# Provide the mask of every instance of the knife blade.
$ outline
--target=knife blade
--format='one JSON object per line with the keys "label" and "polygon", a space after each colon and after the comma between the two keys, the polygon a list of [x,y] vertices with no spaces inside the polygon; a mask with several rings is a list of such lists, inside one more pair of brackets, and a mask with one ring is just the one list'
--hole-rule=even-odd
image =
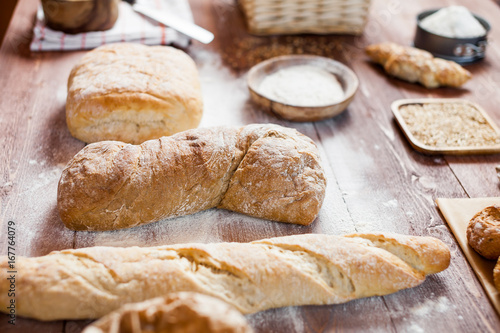
{"label": "knife blade", "polygon": [[210,43],[214,38],[214,34],[207,30],[202,28],[195,24],[185,20],[179,18],[169,13],[161,11],[157,11],[153,9],[146,6],[135,3],[131,6],[135,11],[169,27],[188,36],[205,44]]}

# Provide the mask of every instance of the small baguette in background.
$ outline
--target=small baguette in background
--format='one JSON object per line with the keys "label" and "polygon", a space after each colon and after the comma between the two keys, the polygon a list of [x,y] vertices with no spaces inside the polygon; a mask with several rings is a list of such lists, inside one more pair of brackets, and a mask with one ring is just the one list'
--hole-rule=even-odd
{"label": "small baguette in background", "polygon": [[105,141],[88,145],[71,160],[63,171],[58,188],[58,207],[61,219],[68,228],[75,230],[113,230],[133,227],[162,219],[186,215],[216,207],[275,221],[307,225],[314,221],[320,210],[325,194],[326,180],[317,148],[312,140],[294,129],[273,125],[254,124],[243,127],[219,127],[188,130],[171,136],[149,141],[137,146],[118,142]]}
{"label": "small baguette in background", "polygon": [[189,292],[180,292],[152,299],[139,303],[129,303],[103,317],[84,329],[83,333],[154,333],[158,332],[179,333],[249,333],[253,332],[246,319],[238,310],[226,303],[216,298],[201,294]]}
{"label": "small baguette in background", "polygon": [[[252,313],[272,308],[288,306],[333,304],[342,303],[358,298],[390,294],[402,289],[414,287],[422,283],[426,275],[440,272],[448,267],[450,260],[450,252],[447,246],[437,238],[386,234],[356,234],[344,236],[317,234],[306,234],[260,240],[249,243],[183,244],[147,248],[133,247],[124,248],[110,247],[98,247],[59,251],[37,258],[18,257],[16,265],[20,274],[16,281],[17,315],[43,320],[99,318],[119,308],[124,304],[142,301],[174,292],[187,291],[197,292],[216,297],[232,305],[245,314]],[[6,311],[8,303],[7,257],[0,258],[0,311]]]}
{"label": "small baguette in background", "polygon": [[412,83],[418,82],[427,88],[436,88],[442,86],[459,87],[466,83],[472,76],[470,72],[455,62],[437,58],[427,51],[408,46],[404,46],[390,42],[369,45],[365,50],[368,56],[375,62],[383,66],[384,70],[390,75]]}

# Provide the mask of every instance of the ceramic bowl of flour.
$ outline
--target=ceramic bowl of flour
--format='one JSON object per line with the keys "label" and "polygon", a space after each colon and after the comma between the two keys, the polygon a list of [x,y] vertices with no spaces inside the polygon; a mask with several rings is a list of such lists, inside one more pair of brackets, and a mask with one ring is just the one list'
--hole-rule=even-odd
{"label": "ceramic bowl of flour", "polygon": [[487,34],[491,28],[489,23],[481,17],[466,11],[465,7],[457,6],[444,7],[446,8],[424,11],[417,16],[417,26],[414,41],[414,46],[428,51],[437,57],[454,61],[463,65],[470,64],[482,60],[485,56],[487,41]]}
{"label": "ceramic bowl of flour", "polygon": [[339,62],[328,58],[310,55],[291,55],[272,58],[256,65],[249,71],[247,79],[248,86],[252,100],[263,109],[283,119],[300,122],[323,120],[337,115],[345,110],[354,97],[359,85],[358,79],[354,72],[346,66]]}

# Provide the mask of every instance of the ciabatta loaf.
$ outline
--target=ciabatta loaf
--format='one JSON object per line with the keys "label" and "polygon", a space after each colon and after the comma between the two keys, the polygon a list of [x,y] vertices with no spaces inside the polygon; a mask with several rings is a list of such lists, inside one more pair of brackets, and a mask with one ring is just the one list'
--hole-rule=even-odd
{"label": "ciabatta loaf", "polygon": [[181,50],[167,46],[148,46],[135,43],[114,43],[101,46],[87,53],[72,69],[68,81],[68,92],[66,104],[66,119],[69,130],[74,137],[88,143],[106,140],[117,140],[135,144],[197,127],[201,120],[203,109],[202,96],[197,68],[191,57]]}
{"label": "ciabatta loaf", "polygon": [[[43,257],[31,258],[18,257],[16,264],[19,274],[16,281],[17,315],[45,320],[99,318],[127,303],[137,302],[179,291],[192,291],[214,296],[231,304],[244,313],[251,313],[277,307],[343,303],[357,298],[388,294],[422,284],[427,274],[438,273],[449,266],[450,252],[446,245],[437,239],[428,237],[374,234],[356,234],[345,236],[313,234],[273,238],[245,243],[183,244],[147,248],[133,247],[124,248],[110,247],[97,247],[54,252]],[[0,259],[0,311],[7,311],[9,282],[7,278],[7,257]]]}
{"label": "ciabatta loaf", "polygon": [[270,220],[307,225],[315,219],[324,199],[326,180],[316,146],[311,139],[295,130],[275,125],[250,125],[243,127],[224,127],[189,130],[172,136],[149,141],[137,146],[118,142],[101,142],[88,145],[72,159],[62,173],[58,189],[58,207],[61,218],[67,227],[76,230],[110,230],[132,227],[166,218],[185,215],[215,207],[226,209]]}

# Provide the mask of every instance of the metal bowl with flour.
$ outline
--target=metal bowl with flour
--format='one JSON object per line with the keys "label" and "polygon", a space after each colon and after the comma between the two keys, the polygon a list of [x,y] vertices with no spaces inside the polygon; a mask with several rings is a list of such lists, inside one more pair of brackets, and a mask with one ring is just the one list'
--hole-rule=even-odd
{"label": "metal bowl with flour", "polygon": [[427,50],[435,56],[441,58],[454,61],[463,65],[474,63],[481,60],[485,57],[487,42],[487,34],[491,28],[489,23],[480,16],[473,14],[475,18],[483,27],[486,32],[484,35],[470,38],[453,38],[447,37],[433,33],[425,29],[422,25],[422,21],[429,16],[437,12],[440,9],[435,9],[422,12],[417,17],[417,26],[414,41],[414,46],[421,49]]}

